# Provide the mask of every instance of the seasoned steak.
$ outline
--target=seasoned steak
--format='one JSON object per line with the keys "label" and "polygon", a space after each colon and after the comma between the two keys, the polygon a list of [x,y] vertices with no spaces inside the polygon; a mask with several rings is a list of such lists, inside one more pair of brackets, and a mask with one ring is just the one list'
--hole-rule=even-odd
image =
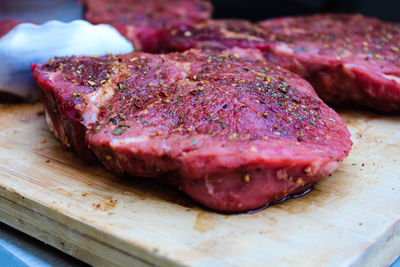
{"label": "seasoned steak", "polygon": [[71,148],[87,161],[99,161],[115,173],[152,178],[175,186],[206,207],[220,211],[237,212],[256,208],[306,190],[317,181],[335,170],[351,148],[350,134],[343,122],[335,112],[319,99],[310,85],[296,75],[265,62],[261,53],[257,50],[237,48],[223,51],[212,51],[190,50],[183,53],[156,55],[137,52],[118,56],[54,58],[46,64],[32,66],[33,76],[41,89],[41,98],[45,106],[47,123],[54,134],[65,146]]}
{"label": "seasoned steak", "polygon": [[212,11],[211,3],[207,0],[172,0],[168,1],[160,0],[85,0],[86,10],[85,19],[95,24],[99,24],[103,23],[112,25],[118,29],[120,33],[130,40],[134,45],[136,50],[141,50],[145,47],[147,51],[154,51],[156,48],[157,41],[161,36],[164,29],[171,27],[176,27],[182,25],[189,25],[210,18]]}
{"label": "seasoned steak", "polygon": [[170,51],[184,51],[193,48],[223,49],[235,47],[250,48],[257,48],[261,50],[266,50],[269,43],[265,41],[266,34],[264,30],[255,24],[245,20],[233,19],[221,19],[219,20],[207,20],[194,25],[182,25],[165,29],[165,32],[159,42],[158,50],[165,52]]}
{"label": "seasoned steak", "polygon": [[311,83],[315,88],[319,96],[330,104],[341,104],[364,107],[382,112],[393,113],[400,113],[400,28],[398,24],[383,22],[377,19],[364,17],[360,15],[328,14],[301,17],[285,18],[268,20],[260,23],[272,42],[270,47],[265,54],[267,60],[280,65],[300,75]]}
{"label": "seasoned steak", "polygon": [[159,42],[159,51],[183,51],[190,48],[203,48],[224,49],[236,46],[244,48],[257,48],[263,51],[267,60],[284,67],[298,74],[309,81],[315,88],[321,98],[331,104],[358,106],[382,112],[395,113],[400,113],[400,27],[392,23],[385,23],[373,18],[367,18],[360,15],[316,15],[304,17],[275,19],[262,22],[258,26],[249,22],[237,20],[211,20],[194,25],[174,27],[166,30]]}

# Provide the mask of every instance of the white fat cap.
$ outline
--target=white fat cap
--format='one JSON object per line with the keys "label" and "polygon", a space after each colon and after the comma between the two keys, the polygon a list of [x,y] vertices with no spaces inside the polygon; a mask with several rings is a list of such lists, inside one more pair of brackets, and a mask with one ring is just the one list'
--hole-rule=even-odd
{"label": "white fat cap", "polygon": [[68,23],[57,21],[50,21],[41,25],[37,25],[30,23],[23,23],[19,25],[0,39],[0,91],[4,92],[8,92],[21,97],[29,101],[34,101],[38,99],[38,89],[33,80],[30,68],[30,63],[44,63],[54,56],[91,55],[101,56],[108,53],[117,54],[132,52],[134,48],[131,43],[121,36],[117,30],[108,25],[93,25],[86,21],[82,20],[76,20]]}

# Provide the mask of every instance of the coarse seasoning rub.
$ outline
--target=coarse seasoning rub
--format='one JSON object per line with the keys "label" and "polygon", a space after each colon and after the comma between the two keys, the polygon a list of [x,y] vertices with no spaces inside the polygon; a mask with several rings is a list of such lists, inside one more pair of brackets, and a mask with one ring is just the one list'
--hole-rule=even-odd
{"label": "coarse seasoning rub", "polygon": [[400,114],[400,28],[398,24],[380,21],[380,20],[359,15],[337,14],[326,14],[298,17],[292,17],[266,20],[258,24],[240,20],[209,20],[191,25],[171,27],[165,30],[157,45],[159,51],[182,51],[192,48],[223,49],[234,47],[251,48],[257,48],[261,50],[268,61],[294,72],[309,81],[314,87],[320,97],[329,104],[355,106],[369,109],[380,112]]}

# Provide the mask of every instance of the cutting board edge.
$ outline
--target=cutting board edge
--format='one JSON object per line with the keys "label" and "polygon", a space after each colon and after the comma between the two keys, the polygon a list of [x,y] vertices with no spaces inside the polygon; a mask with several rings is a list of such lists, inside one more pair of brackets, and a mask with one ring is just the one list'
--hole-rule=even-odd
{"label": "cutting board edge", "polygon": [[[37,239],[89,264],[97,266],[127,266],[126,262],[135,266],[154,266],[154,264],[162,266],[181,266],[177,263],[167,258],[152,254],[144,249],[120,240],[126,246],[132,248],[123,250],[79,231],[75,228],[70,227],[59,220],[55,219],[64,217],[69,220],[72,220],[84,228],[89,227],[102,234],[108,235],[115,240],[115,237],[107,233],[88,225],[81,221],[55,211],[48,207],[10,190],[5,189],[0,184],[0,221],[20,231]],[[50,225],[60,227],[57,231],[49,231],[45,228]],[[83,244],[88,244],[88,250],[82,250],[82,247],[74,243]],[[118,255],[118,261],[112,261],[110,255]],[[43,209],[49,212],[49,216],[37,211]],[[44,223],[30,223],[37,218]],[[72,237],[66,238],[62,233],[72,234]],[[78,240],[73,242],[74,237]],[[99,252],[100,248],[105,250]],[[56,215],[52,219],[51,215]],[[128,250],[135,253],[126,252]],[[97,247],[96,251],[92,250]]]}
{"label": "cutting board edge", "polygon": [[374,240],[359,254],[355,256],[348,266],[360,267],[389,266],[400,256],[400,217],[397,221],[392,224],[380,235]]}

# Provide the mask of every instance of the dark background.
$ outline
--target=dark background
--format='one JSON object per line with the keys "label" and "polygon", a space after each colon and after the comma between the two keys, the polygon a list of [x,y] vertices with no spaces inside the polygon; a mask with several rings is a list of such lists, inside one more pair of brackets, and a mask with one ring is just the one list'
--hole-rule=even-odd
{"label": "dark background", "polygon": [[383,20],[400,22],[400,0],[271,0],[212,0],[214,7],[214,16],[218,18],[233,17],[254,20],[261,20],[273,17],[300,15],[331,12],[360,13],[364,15],[377,17]]}
{"label": "dark background", "polygon": [[[255,21],[275,17],[312,14],[319,13],[333,12],[360,13],[369,16],[374,16],[387,21],[391,21],[400,22],[400,0],[212,0],[214,7],[214,17],[219,18],[240,18],[249,19]],[[82,9],[75,0],[0,0],[0,19],[13,18],[18,18],[24,20],[33,20],[39,22],[44,22],[51,19],[57,19],[67,21],[80,17],[82,13]],[[164,1],[168,4],[168,0]]]}

